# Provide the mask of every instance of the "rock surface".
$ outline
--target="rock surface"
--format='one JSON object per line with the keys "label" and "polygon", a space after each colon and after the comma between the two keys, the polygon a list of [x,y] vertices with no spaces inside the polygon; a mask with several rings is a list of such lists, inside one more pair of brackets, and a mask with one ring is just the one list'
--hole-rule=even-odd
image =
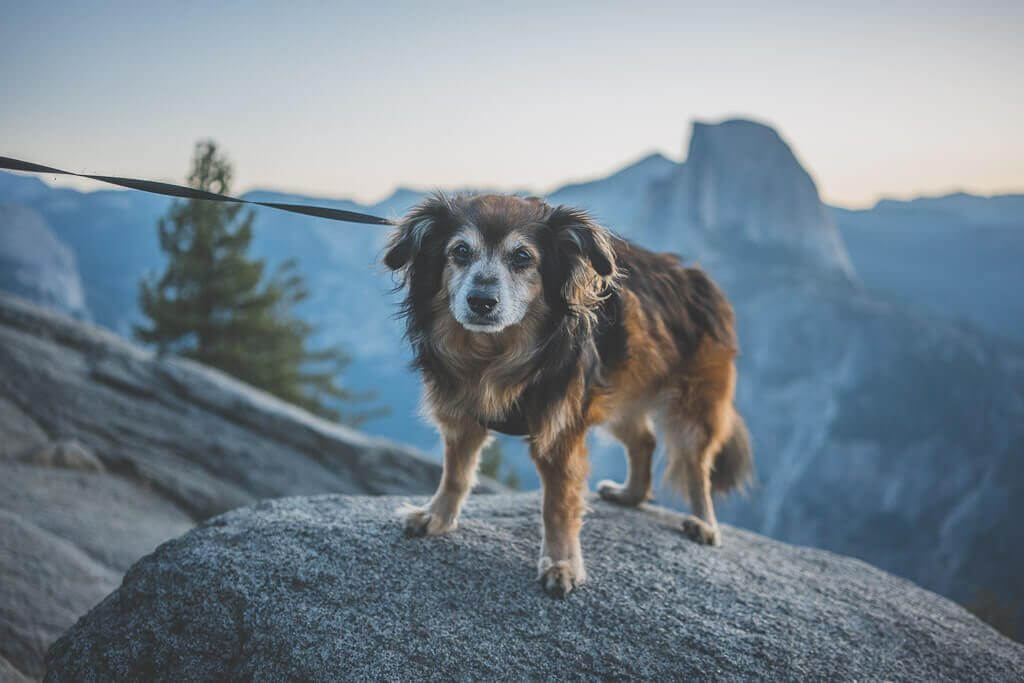
{"label": "rock surface", "polygon": [[0,290],[11,292],[35,302],[78,317],[88,317],[83,286],[74,254],[67,244],[61,241],[38,212],[22,205],[0,203]]}
{"label": "rock surface", "polygon": [[1010,680],[1024,672],[1024,647],[1005,638],[952,602],[855,560],[821,551],[789,546],[727,526],[722,549],[697,546],[679,534],[680,515],[653,506],[631,511],[595,500],[582,535],[591,580],[566,600],[550,599],[532,579],[539,538],[539,498],[534,494],[472,497],[459,529],[444,538],[406,539],[393,512],[400,499],[326,496],[268,501],[223,515],[160,548],[130,569],[122,586],[64,635],[47,654],[48,681],[161,680],[371,680],[681,679]]}
{"label": "rock surface", "polygon": [[431,493],[440,475],[440,465],[414,451],[331,424],[198,364],[171,358],[161,359],[96,327],[47,312],[14,298],[0,295],[0,577],[0,657],[26,675],[41,676],[44,649],[83,613],[116,587],[124,571],[138,558],[210,516],[265,497],[320,493]]}

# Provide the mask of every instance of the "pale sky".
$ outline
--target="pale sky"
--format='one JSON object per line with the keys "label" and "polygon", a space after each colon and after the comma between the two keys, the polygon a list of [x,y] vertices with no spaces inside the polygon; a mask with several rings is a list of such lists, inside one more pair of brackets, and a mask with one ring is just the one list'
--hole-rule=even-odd
{"label": "pale sky", "polygon": [[881,196],[904,197],[963,189],[983,194],[1024,190],[1024,2],[937,4],[895,2],[746,4],[708,8],[673,2],[413,2],[21,2],[0,0],[0,154],[80,171],[182,182],[195,139],[213,136],[236,163],[236,192],[258,187],[370,201],[382,198],[400,184],[420,188],[467,186],[548,190],[565,181],[597,177],[654,150],[680,161],[691,120],[748,116],[775,125],[813,174],[826,201],[847,206],[868,206]]}

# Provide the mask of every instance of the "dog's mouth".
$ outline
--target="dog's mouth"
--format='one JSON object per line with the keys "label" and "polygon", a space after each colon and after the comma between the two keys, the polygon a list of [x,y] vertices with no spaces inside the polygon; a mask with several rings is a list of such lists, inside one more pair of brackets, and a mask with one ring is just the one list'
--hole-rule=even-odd
{"label": "dog's mouth", "polygon": [[473,313],[458,322],[466,329],[473,332],[495,333],[501,331],[506,326],[496,314],[488,314],[484,315]]}

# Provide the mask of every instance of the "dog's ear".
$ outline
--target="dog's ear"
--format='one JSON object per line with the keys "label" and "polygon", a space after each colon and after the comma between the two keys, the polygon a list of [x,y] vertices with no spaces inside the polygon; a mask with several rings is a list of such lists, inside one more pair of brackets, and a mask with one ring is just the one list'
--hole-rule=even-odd
{"label": "dog's ear", "polygon": [[552,238],[551,243],[556,255],[554,262],[561,285],[558,289],[563,297],[564,304],[573,313],[589,315],[615,284],[617,272],[612,236],[608,231],[599,225],[584,211],[567,207],[560,206],[552,209],[545,220]]}
{"label": "dog's ear", "polygon": [[430,196],[409,211],[391,234],[383,261],[388,268],[395,272],[408,266],[439,224],[449,219],[452,212],[452,204],[450,198],[439,192]]}

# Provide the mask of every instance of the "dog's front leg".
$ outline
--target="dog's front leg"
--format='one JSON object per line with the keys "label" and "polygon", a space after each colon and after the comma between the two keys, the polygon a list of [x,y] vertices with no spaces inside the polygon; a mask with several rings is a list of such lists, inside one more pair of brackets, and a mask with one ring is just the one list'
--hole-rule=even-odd
{"label": "dog's front leg", "polygon": [[531,446],[531,453],[539,472],[543,488],[543,538],[538,568],[538,579],[550,594],[562,597],[584,582],[586,576],[579,537],[585,504],[583,494],[588,467],[583,432],[569,431],[557,436],[547,449],[535,440]]}
{"label": "dog's front leg", "polygon": [[461,508],[473,485],[481,448],[487,437],[487,429],[473,420],[457,423],[441,423],[440,427],[445,445],[445,450],[442,476],[438,489],[426,507],[405,506],[399,511],[404,516],[406,534],[416,536],[441,534],[456,528]]}

